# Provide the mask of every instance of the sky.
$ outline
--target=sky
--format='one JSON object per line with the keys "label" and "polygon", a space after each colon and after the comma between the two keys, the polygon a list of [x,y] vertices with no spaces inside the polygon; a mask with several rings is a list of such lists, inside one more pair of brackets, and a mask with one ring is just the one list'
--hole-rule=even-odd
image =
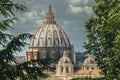
{"label": "sky", "polygon": [[[17,16],[19,19],[19,21],[14,24],[14,29],[11,30],[13,34],[14,34],[29,33],[33,34],[36,29],[42,25],[44,20],[45,20],[45,13],[47,12],[49,4],[51,4],[53,13],[55,14],[55,19],[57,23],[58,24],[62,27],[68,36],[70,40],[71,44],[75,45],[74,46],[74,50],[76,51],[80,51],[81,52],[85,51],[85,48],[83,47],[84,43],[86,40],[86,30],[84,25],[85,22],[89,17],[94,15],[93,10],[92,12],[92,7],[93,7],[95,3],[94,0],[18,0],[15,2],[25,5],[27,7],[27,11],[23,13],[18,13]],[[20,55],[25,55],[27,50],[28,50],[28,46],[26,46],[24,50],[20,53],[23,53]],[[28,43],[30,42],[28,41],[27,41]]]}

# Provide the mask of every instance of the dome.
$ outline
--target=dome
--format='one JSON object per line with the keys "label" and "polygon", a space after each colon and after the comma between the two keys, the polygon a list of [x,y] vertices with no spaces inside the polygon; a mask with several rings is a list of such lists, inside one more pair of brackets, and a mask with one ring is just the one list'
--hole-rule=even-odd
{"label": "dome", "polygon": [[66,51],[64,51],[63,56],[64,57],[61,57],[58,63],[61,64],[71,63],[70,58],[67,57],[67,55]]}
{"label": "dome", "polygon": [[84,64],[96,64],[95,59],[91,56],[93,55],[88,55],[88,58],[85,59]]}
{"label": "dome", "polygon": [[70,44],[70,43],[68,38],[65,32],[64,31],[59,25],[55,24],[45,24],[45,23],[33,34],[34,36],[31,40],[30,46],[35,47],[46,47],[44,46],[48,47],[52,47],[55,46],[64,47],[68,46],[69,48]]}
{"label": "dome", "polygon": [[70,43],[69,39],[67,35],[63,29],[63,28],[58,25],[55,20],[55,17],[52,11],[51,6],[50,4],[49,7],[47,14],[46,12],[45,20],[41,26],[42,27],[40,27],[34,32],[33,36],[30,41],[29,49],[26,53],[26,60],[29,61],[33,60],[46,59],[57,59],[58,61],[59,57],[60,59],[65,49],[68,53],[67,52],[68,57],[65,57],[65,61],[63,62],[67,62],[65,63],[72,61],[70,62],[75,63],[76,61],[76,56],[74,52],[74,46],[70,44]]}
{"label": "dome", "polygon": [[52,13],[51,6],[49,6],[48,12],[46,14],[46,19],[42,26],[35,31],[33,35],[33,38],[32,38],[30,43],[30,47],[57,47],[55,46],[62,47],[69,47],[70,46],[70,42],[68,38],[68,37],[63,29],[63,28],[60,27],[54,20],[54,14]]}

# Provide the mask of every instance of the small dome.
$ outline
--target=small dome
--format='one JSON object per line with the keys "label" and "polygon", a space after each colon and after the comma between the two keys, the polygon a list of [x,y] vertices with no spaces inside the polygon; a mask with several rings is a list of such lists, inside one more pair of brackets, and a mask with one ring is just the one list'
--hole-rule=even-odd
{"label": "small dome", "polygon": [[88,55],[88,58],[85,59],[84,64],[96,64],[95,60],[92,55]]}
{"label": "small dome", "polygon": [[30,47],[57,47],[55,46],[62,47],[70,47],[70,42],[68,37],[64,30],[57,24],[56,23],[54,19],[54,14],[52,13],[51,6],[49,6],[49,9],[47,13],[46,14],[46,19],[42,26],[35,31],[33,35],[33,39],[32,37],[30,44]]}
{"label": "small dome", "polygon": [[63,56],[64,57],[61,57],[58,63],[59,64],[71,63],[70,58],[67,57],[67,55],[66,51],[64,51]]}

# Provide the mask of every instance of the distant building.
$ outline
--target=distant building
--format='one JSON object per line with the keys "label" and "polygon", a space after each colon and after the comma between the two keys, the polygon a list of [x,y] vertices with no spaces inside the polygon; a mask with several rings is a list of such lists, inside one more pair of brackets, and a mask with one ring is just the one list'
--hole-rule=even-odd
{"label": "distant building", "polygon": [[54,67],[55,68],[53,71],[49,70],[45,70],[44,73],[45,73],[51,76],[51,77],[48,78],[48,80],[67,80],[78,77],[96,77],[103,77],[100,74],[101,70],[98,68],[94,58],[93,55],[88,55],[88,58],[85,59],[83,66],[81,70],[76,70],[78,71],[74,72],[74,64],[76,64],[76,54],[75,54],[73,45],[71,45],[70,41],[67,35],[63,29],[55,22],[55,17],[52,11],[51,6],[50,4],[49,7],[47,14],[46,12],[45,21],[41,26],[35,31],[32,38],[31,39],[29,49],[26,53],[26,60],[29,61],[43,59],[57,59],[59,60],[58,63],[54,64],[53,68]]}
{"label": "distant building", "polygon": [[63,54],[63,55],[60,59],[57,65],[56,66],[56,72],[55,76],[59,79],[66,80],[74,78],[73,77],[74,70],[74,66],[71,62],[70,58],[66,56],[68,55],[67,54],[65,50]]}
{"label": "distant building", "polygon": [[82,69],[78,70],[75,72],[74,71],[74,66],[71,62],[71,61],[67,55],[65,51],[63,54],[63,55],[58,62],[58,64],[56,66],[56,71],[54,72],[47,71],[43,73],[49,74],[47,75],[51,76],[47,79],[45,80],[54,80],[52,79],[57,80],[69,80],[73,78],[84,77],[88,77],[97,78],[102,77],[104,76],[100,73],[101,71],[98,67],[95,61],[95,59],[93,55],[88,54],[88,58],[85,59]]}
{"label": "distant building", "polygon": [[82,69],[77,71],[77,72],[74,73],[74,76],[77,77],[85,77],[85,76],[94,78],[96,77],[100,77],[104,76],[100,74],[101,71],[98,67],[95,61],[95,59],[93,55],[89,54],[87,56],[89,57],[85,59]]}
{"label": "distant building", "polygon": [[63,29],[56,23],[54,13],[52,12],[51,5],[49,5],[49,8],[47,14],[46,12],[45,21],[41,26],[41,27],[38,28],[34,33],[32,38],[30,42],[29,50],[27,51],[26,56],[27,61],[35,60],[44,59],[50,58],[54,59],[58,59],[63,55],[63,51],[66,50],[67,52],[68,57],[72,60],[70,61],[75,64],[76,62],[76,56],[74,52],[74,48],[73,45],[71,45],[70,41],[67,35]]}

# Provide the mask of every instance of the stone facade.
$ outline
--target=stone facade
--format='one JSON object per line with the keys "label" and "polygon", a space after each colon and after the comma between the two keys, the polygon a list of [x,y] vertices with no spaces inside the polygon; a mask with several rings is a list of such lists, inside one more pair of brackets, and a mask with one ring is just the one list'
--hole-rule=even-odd
{"label": "stone facade", "polygon": [[84,62],[83,67],[82,69],[85,70],[99,70],[99,68],[98,68],[96,63],[95,60],[94,56],[89,54],[88,55],[87,54],[88,58],[86,58]]}
{"label": "stone facade", "polygon": [[57,65],[56,66],[56,74],[55,74],[58,79],[65,80],[72,79],[73,77],[74,70],[74,66],[71,62],[69,58],[68,56],[67,58],[67,54],[65,50],[63,54],[63,55],[60,59]]}
{"label": "stone facade", "polygon": [[69,53],[67,54],[68,56],[75,65],[76,61],[76,57],[74,51],[74,46],[70,44],[70,41],[67,35],[63,29],[63,28],[58,25],[55,20],[55,17],[52,11],[51,6],[50,4],[49,7],[47,14],[46,12],[45,20],[41,26],[41,27],[38,28],[34,33],[32,38],[31,39],[29,49],[26,53],[26,57],[27,61],[35,60],[44,59],[50,58],[53,59],[59,59],[62,55],[64,50],[65,50]]}
{"label": "stone facade", "polygon": [[94,78],[97,77],[102,77],[104,76],[100,74],[101,71],[98,67],[95,61],[95,59],[93,55],[89,54],[87,56],[89,57],[85,59],[82,69],[77,71],[77,72],[74,73],[74,77],[87,77],[85,76]]}
{"label": "stone facade", "polygon": [[35,31],[32,38],[31,39],[29,49],[26,53],[26,59],[27,61],[43,59],[59,59],[58,64],[54,64],[54,66],[52,67],[56,68],[56,70],[54,69],[52,72],[47,70],[47,71],[44,72],[46,73],[57,80],[67,80],[72,78],[88,76],[89,77],[102,77],[99,72],[101,72],[102,71],[98,68],[94,58],[92,55],[88,55],[88,58],[85,59],[82,69],[75,72],[74,71],[74,64],[76,64],[76,55],[74,51],[74,46],[72,45],[71,44],[69,39],[67,35],[63,29],[56,23],[54,14],[53,13],[51,7],[51,5],[49,5],[49,8],[47,14],[46,12],[45,20],[41,26]]}

